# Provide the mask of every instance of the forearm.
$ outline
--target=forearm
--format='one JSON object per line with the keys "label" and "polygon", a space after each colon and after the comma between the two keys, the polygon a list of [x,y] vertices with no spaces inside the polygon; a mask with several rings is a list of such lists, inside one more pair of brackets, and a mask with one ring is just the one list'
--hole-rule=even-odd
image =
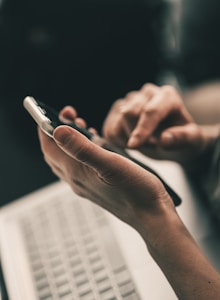
{"label": "forearm", "polygon": [[[185,299],[183,300],[194,299],[204,300],[211,299],[220,299],[220,276],[211,265],[197,245],[176,213],[164,217],[164,221],[162,218],[155,226],[153,226],[150,240],[146,234],[144,238],[149,251],[154,259],[161,269],[167,278],[179,299]],[[155,232],[155,239],[152,239],[152,232]]]}

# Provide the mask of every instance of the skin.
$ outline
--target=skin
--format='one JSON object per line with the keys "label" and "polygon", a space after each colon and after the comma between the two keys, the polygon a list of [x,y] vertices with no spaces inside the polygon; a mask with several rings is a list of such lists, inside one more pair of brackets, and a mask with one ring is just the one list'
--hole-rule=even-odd
{"label": "skin", "polygon": [[[135,228],[145,242],[149,252],[162,270],[173,288],[179,299],[220,299],[220,276],[207,260],[185,227],[177,213],[172,201],[160,181],[152,174],[122,156],[104,149],[89,140],[74,129],[64,125],[54,129],[54,139],[49,138],[40,129],[38,130],[41,147],[45,160],[57,176],[68,182],[74,191],[81,196],[89,199],[106,209],[123,221]],[[75,121],[78,125],[86,127],[85,121],[77,117],[76,111],[71,107],[66,107],[61,112],[60,116],[67,121]],[[197,127],[193,134],[197,133],[198,145],[203,145],[202,151],[206,150],[213,139],[206,135]],[[174,113],[180,116],[182,126],[193,123],[190,117],[178,100],[178,105]],[[186,138],[187,134],[182,135],[187,142],[187,146],[196,149],[194,140]],[[130,133],[138,129],[133,125],[138,123],[137,119],[130,128]],[[144,145],[147,138],[149,144],[149,131],[141,141]],[[150,144],[156,145],[154,135]],[[164,138],[156,137],[160,144]],[[108,117],[104,130],[106,134],[108,121]],[[127,138],[123,141],[127,143],[129,136],[129,130]],[[116,135],[124,132],[119,130]],[[178,135],[175,131],[175,141]],[[109,115],[112,117],[112,110]],[[116,121],[118,116],[116,111]],[[90,130],[95,133],[94,129]]]}
{"label": "skin", "polygon": [[115,101],[104,123],[103,130],[103,134],[107,139],[116,144],[125,147],[136,149],[152,158],[173,160],[179,162],[186,168],[191,167],[194,169],[197,167],[197,163],[208,149],[219,133],[220,124],[203,126],[198,126],[194,121],[189,113],[186,109],[178,92],[172,86],[165,86],[159,87],[152,84],[146,84],[138,91],[134,91],[127,94],[125,98]]}
{"label": "skin", "polygon": [[182,91],[182,96],[187,109],[193,117],[197,124],[212,124],[219,123],[220,119],[220,107],[219,103],[220,99],[220,80],[212,81],[211,82],[203,83],[192,88]]}

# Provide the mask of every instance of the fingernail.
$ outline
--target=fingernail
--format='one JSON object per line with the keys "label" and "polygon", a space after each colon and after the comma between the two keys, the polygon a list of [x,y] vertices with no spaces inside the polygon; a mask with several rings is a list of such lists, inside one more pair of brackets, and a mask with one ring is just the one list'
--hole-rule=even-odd
{"label": "fingernail", "polygon": [[73,119],[66,117],[61,115],[60,118],[61,121],[66,124],[70,124],[73,123]]}
{"label": "fingernail", "polygon": [[131,148],[135,148],[138,144],[139,140],[137,136],[131,136],[128,141],[127,146]]}
{"label": "fingernail", "polygon": [[63,128],[59,127],[54,131],[54,135],[53,135],[56,142],[61,145],[65,145],[68,141],[72,135],[72,130],[71,130],[67,127],[61,127]]}

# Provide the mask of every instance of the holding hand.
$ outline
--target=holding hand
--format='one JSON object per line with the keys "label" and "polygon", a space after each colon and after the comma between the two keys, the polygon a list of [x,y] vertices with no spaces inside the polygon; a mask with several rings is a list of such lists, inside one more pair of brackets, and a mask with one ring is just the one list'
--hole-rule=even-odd
{"label": "holding hand", "polygon": [[[173,202],[167,193],[159,179],[152,174],[122,156],[104,149],[95,144],[71,127],[65,126],[59,126],[54,132],[54,140],[50,138],[39,129],[39,136],[44,157],[46,161],[57,176],[68,182],[74,191],[81,196],[89,199],[106,209],[125,222],[136,228],[141,235],[143,234],[150,240],[156,237],[156,232],[152,235],[152,231],[146,230],[145,226],[148,222],[159,225],[163,220],[162,216],[167,214],[170,210],[175,213]],[[66,118],[74,120],[78,125],[85,126],[85,122],[82,119],[76,118],[76,113],[73,108],[67,107],[61,113],[63,119]]]}

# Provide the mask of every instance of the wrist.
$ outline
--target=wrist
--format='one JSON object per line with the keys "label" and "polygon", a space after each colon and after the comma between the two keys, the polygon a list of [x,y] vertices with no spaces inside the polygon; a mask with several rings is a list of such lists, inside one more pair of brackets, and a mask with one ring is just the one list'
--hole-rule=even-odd
{"label": "wrist", "polygon": [[220,286],[219,275],[212,266],[194,240],[181,220],[175,212],[166,216],[164,216],[163,225],[153,240],[145,239],[146,244],[149,252],[170,283],[176,294],[179,299],[216,299],[216,295],[219,295],[219,290]]}
{"label": "wrist", "polygon": [[139,213],[137,217],[138,223],[134,226],[139,233],[142,237],[146,244],[150,252],[158,247],[162,247],[163,243],[167,242],[168,237],[170,239],[169,243],[172,243],[172,239],[174,239],[174,235],[182,233],[183,230],[185,230],[185,227],[176,211],[175,207],[171,199],[168,194],[165,194],[162,201],[158,201],[158,205],[152,210],[148,209],[149,210],[143,210]]}
{"label": "wrist", "polygon": [[147,246],[148,250],[153,258],[157,261],[162,257],[162,260],[172,258],[172,252],[178,252],[178,249],[181,253],[181,248],[182,240],[185,239],[191,238],[189,233],[182,221],[175,211],[166,215],[165,215],[155,227],[153,231],[153,237],[149,238],[145,238],[145,242]]}

